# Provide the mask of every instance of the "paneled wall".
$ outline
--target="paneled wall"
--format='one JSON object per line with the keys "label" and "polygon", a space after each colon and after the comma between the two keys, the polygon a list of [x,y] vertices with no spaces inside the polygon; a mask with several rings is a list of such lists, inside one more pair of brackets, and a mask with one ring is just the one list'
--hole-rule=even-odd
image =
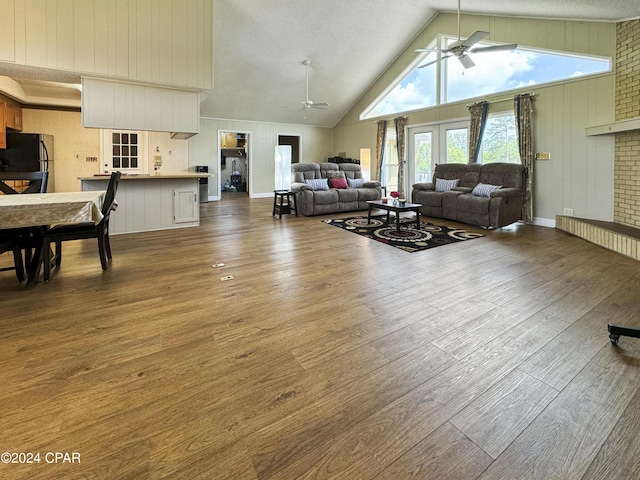
{"label": "paneled wall", "polygon": [[249,174],[249,196],[254,197],[272,196],[275,182],[275,149],[278,135],[300,135],[301,162],[322,162],[335,155],[336,151],[333,147],[333,132],[331,128],[312,127],[303,125],[240,121],[202,118],[200,125],[200,133],[189,140],[189,168],[191,169],[196,165],[209,165],[209,172],[214,175],[209,184],[209,196],[214,197],[220,197],[220,177],[218,169],[218,131],[245,132],[249,134],[248,148],[251,161],[251,170]]}
{"label": "paneled wall", "polygon": [[198,91],[187,91],[178,89],[91,78],[83,78],[82,113],[82,122],[85,127],[113,129],[145,130],[171,132],[197,133],[199,128],[200,108],[200,95]]}
{"label": "paneled wall", "polygon": [[22,65],[119,78],[143,82],[209,90],[213,85],[212,47],[213,43],[213,0],[0,0],[0,17],[2,21],[0,32],[0,60]]}
{"label": "paneled wall", "polygon": [[[539,224],[554,225],[556,214],[562,214],[565,208],[573,208],[575,216],[611,221],[613,217],[613,138],[609,136],[586,137],[584,128],[614,121],[614,72],[584,79],[575,79],[545,86],[530,85],[524,91],[537,93],[534,101],[535,117],[535,152],[551,152],[551,161],[537,161],[535,167],[534,214]],[[461,19],[462,33],[483,30],[491,32],[489,40],[547,49],[592,54],[615,58],[616,26],[612,23],[577,22],[463,15]],[[369,148],[375,153],[376,120],[360,121],[358,116],[401,75],[416,58],[415,48],[423,48],[438,34],[456,34],[456,16],[452,14],[439,14],[408,47],[344,117],[334,129],[334,147],[336,151],[344,151],[349,156],[358,156],[360,148]],[[407,113],[407,126],[443,122],[468,118],[467,101]],[[490,113],[513,111],[512,100],[500,100],[512,95],[504,93],[486,97],[491,102]]]}
{"label": "paneled wall", "polygon": [[10,20],[14,18],[15,0],[0,0],[0,14],[3,18],[3,24],[1,29],[0,27],[0,61],[4,61],[15,62],[15,26],[13,21]]}

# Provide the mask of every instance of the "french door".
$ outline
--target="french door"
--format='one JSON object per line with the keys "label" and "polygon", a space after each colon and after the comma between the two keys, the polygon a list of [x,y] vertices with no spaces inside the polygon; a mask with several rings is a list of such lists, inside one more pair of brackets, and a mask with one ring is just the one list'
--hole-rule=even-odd
{"label": "french door", "polygon": [[439,163],[468,163],[468,121],[462,122],[411,127],[408,128],[407,137],[407,167],[406,171],[407,179],[406,185],[410,187],[415,183],[431,182],[435,165]]}

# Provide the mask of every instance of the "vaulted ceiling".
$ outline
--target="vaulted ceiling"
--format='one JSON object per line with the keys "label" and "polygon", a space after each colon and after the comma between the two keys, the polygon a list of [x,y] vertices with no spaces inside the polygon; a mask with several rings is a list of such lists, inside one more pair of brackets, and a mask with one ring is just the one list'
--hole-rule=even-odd
{"label": "vaulted ceiling", "polygon": [[[385,0],[214,0],[214,88],[201,103],[201,115],[205,117],[325,126],[333,127],[364,92],[385,70],[439,11],[454,12],[457,8],[457,0],[405,0],[394,2]],[[461,0],[462,13],[582,20],[616,21],[640,17],[640,7],[637,0],[569,0],[562,2],[555,0],[530,0],[523,2],[508,0]],[[299,102],[305,99],[305,67],[302,62],[307,59],[311,61],[309,73],[309,97],[316,102],[329,102],[328,110],[303,110]],[[21,82],[30,103],[37,103],[37,97],[46,95],[47,82]],[[58,89],[53,97],[79,94],[70,89]]]}

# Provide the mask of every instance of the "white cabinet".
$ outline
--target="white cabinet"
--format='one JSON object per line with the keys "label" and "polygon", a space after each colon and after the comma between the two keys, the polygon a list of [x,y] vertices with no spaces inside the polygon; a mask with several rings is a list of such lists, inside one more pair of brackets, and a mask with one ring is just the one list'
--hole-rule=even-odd
{"label": "white cabinet", "polygon": [[174,223],[183,223],[194,222],[198,220],[199,207],[198,196],[197,198],[198,193],[192,189],[188,188],[189,189],[174,189]]}

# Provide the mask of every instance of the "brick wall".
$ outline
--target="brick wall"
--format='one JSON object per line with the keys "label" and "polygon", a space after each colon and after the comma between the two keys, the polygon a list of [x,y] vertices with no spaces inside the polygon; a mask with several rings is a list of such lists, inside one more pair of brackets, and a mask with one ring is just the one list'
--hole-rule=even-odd
{"label": "brick wall", "polygon": [[615,143],[614,188],[614,222],[625,225],[640,228],[640,131],[630,131],[616,134]]}
{"label": "brick wall", "polygon": [[[640,130],[616,134],[615,143],[614,188],[614,221],[629,226],[640,228]],[[640,20],[617,23],[617,30],[615,106],[615,117],[617,121],[632,118],[640,117]]]}

